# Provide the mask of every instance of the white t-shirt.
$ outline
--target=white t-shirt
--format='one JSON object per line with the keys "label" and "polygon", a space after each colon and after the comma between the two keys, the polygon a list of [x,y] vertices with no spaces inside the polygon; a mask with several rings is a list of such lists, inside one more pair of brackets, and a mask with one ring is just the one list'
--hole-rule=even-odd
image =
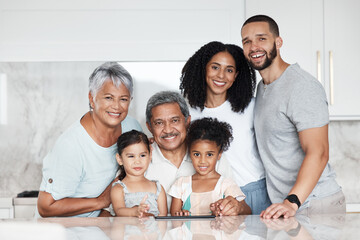
{"label": "white t-shirt", "polygon": [[216,118],[220,121],[224,121],[231,125],[232,129],[233,139],[228,150],[223,153],[223,155],[229,162],[233,171],[233,178],[239,186],[243,186],[251,182],[257,181],[265,177],[264,168],[258,153],[255,138],[253,118],[254,103],[255,103],[253,98],[243,113],[237,113],[232,111],[230,102],[226,101],[221,105],[215,108],[205,108],[201,112],[199,108],[190,108],[190,112],[192,121],[206,117]]}
{"label": "white t-shirt", "polygon": [[[152,143],[152,159],[146,172],[145,177],[150,180],[156,180],[160,182],[166,192],[167,193],[169,189],[178,177],[185,176],[189,176],[194,174],[195,170],[190,159],[188,154],[185,155],[181,164],[178,168],[170,161],[164,157],[156,142]],[[167,204],[169,210],[171,203],[171,196],[167,195]]]}

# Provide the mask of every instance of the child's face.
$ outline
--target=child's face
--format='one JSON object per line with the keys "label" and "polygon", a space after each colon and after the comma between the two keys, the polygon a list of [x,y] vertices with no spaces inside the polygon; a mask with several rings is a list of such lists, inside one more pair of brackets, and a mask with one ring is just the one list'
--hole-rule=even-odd
{"label": "child's face", "polygon": [[204,176],[209,174],[210,173],[214,173],[217,160],[219,160],[221,156],[220,147],[221,146],[217,146],[216,142],[207,140],[198,140],[194,142],[191,145],[189,150],[193,165],[197,173]]}
{"label": "child's face", "polygon": [[145,144],[141,142],[142,143],[138,143],[130,145],[125,148],[124,149],[121,155],[117,154],[116,153],[116,158],[119,164],[124,166],[125,171],[127,176],[129,175],[136,176],[144,175],[144,174],[148,167],[151,160],[151,154]]}

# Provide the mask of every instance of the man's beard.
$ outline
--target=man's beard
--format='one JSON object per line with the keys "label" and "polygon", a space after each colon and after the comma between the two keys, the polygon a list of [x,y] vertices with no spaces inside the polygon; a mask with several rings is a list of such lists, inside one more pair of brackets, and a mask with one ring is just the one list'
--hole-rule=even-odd
{"label": "man's beard", "polygon": [[265,62],[261,65],[256,65],[251,61],[251,57],[249,56],[250,57],[250,61],[249,62],[252,67],[256,70],[260,70],[258,71],[265,69],[271,65],[273,61],[276,57],[277,55],[277,51],[275,41],[273,47],[270,51],[269,57],[265,51]]}

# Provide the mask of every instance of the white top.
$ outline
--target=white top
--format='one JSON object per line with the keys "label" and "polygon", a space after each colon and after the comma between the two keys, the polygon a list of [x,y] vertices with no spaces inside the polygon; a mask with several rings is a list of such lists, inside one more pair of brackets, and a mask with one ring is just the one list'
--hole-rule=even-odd
{"label": "white top", "polygon": [[[192,162],[187,152],[183,159],[183,160],[179,168],[178,168],[169,160],[164,157],[161,151],[156,142],[152,143],[152,160],[144,176],[150,180],[156,180],[160,182],[166,192],[167,193],[170,188],[173,184],[177,178],[184,176],[190,176],[194,174],[195,170],[192,164]],[[216,169],[217,172],[225,177],[232,178],[232,171],[229,163],[226,159],[222,159],[217,162]],[[171,196],[167,194],[167,201],[168,209],[170,209],[171,201]]]}
{"label": "white top", "polygon": [[205,117],[217,118],[220,121],[224,121],[231,125],[232,128],[233,140],[228,150],[223,153],[223,155],[229,162],[233,171],[234,179],[239,186],[243,186],[251,182],[257,181],[265,177],[264,168],[258,153],[255,139],[253,117],[255,100],[253,98],[243,113],[237,113],[232,111],[230,102],[226,101],[221,105],[215,108],[205,108],[201,112],[199,108],[190,108],[190,112],[192,121],[198,119]]}

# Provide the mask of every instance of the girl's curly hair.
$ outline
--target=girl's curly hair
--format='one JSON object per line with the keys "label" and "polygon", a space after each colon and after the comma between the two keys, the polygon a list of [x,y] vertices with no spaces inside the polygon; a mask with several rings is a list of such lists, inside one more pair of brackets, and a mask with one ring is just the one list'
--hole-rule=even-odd
{"label": "girl's curly hair", "polygon": [[200,140],[207,140],[216,142],[217,146],[220,146],[220,151],[226,151],[230,144],[233,139],[232,132],[232,127],[228,123],[219,121],[215,118],[202,118],[191,122],[190,126],[187,133],[186,141],[189,148],[195,141]]}
{"label": "girl's curly hair", "polygon": [[256,77],[254,69],[249,64],[244,55],[241,47],[231,44],[224,44],[220,42],[214,41],[203,46],[187,61],[182,70],[180,89],[183,95],[187,98],[190,105],[192,108],[199,107],[202,111],[204,108],[204,104],[206,100],[206,65],[214,55],[220,52],[228,52],[233,56],[238,74],[232,86],[227,91],[227,100],[229,101],[234,112],[243,112],[250,102],[254,94],[256,83]]}

